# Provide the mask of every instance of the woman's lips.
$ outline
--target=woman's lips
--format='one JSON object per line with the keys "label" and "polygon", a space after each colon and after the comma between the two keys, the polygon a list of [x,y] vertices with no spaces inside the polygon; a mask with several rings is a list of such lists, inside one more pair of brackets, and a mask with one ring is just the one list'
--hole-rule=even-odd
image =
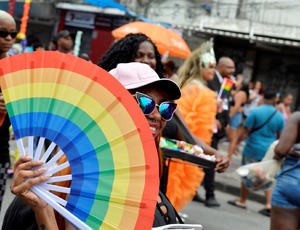
{"label": "woman's lips", "polygon": [[160,129],[158,123],[149,122],[150,128],[150,130],[153,136],[155,136],[159,133]]}

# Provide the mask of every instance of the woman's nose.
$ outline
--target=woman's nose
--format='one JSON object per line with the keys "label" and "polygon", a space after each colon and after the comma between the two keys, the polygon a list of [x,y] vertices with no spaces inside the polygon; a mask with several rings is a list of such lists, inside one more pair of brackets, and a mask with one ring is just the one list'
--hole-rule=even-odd
{"label": "woman's nose", "polygon": [[153,112],[152,113],[152,114],[156,121],[157,120],[161,120],[161,115],[159,111],[159,107],[157,106],[156,106]]}
{"label": "woman's nose", "polygon": [[149,66],[150,60],[147,56],[146,57],[145,55],[142,59],[142,63],[148,64]]}

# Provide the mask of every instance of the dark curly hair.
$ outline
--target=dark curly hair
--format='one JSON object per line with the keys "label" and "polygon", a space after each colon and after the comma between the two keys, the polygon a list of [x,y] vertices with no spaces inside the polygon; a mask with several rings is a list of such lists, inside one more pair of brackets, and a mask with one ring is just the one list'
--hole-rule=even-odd
{"label": "dark curly hair", "polygon": [[161,61],[161,57],[159,53],[155,44],[151,40],[151,39],[144,34],[141,33],[135,34],[130,33],[125,37],[113,44],[110,48],[103,56],[99,61],[98,66],[99,66],[107,71],[109,71],[114,68],[120,63],[124,63],[133,62],[135,58],[136,52],[138,51],[140,43],[147,41],[153,45],[155,54],[156,64],[156,68],[155,70],[161,79],[164,77],[163,65]]}

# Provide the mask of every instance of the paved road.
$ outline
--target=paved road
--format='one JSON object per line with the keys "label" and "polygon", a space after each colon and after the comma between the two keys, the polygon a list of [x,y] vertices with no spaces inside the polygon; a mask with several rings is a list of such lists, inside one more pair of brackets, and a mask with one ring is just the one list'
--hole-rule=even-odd
{"label": "paved road", "polygon": [[[216,195],[218,200],[221,204],[221,206],[217,208],[210,208],[206,207],[201,203],[195,202],[191,202],[182,212],[187,214],[190,217],[186,219],[186,223],[199,223],[203,226],[203,230],[234,230],[232,229],[248,230],[252,229],[259,230],[268,230],[269,226],[270,218],[262,215],[257,212],[264,207],[261,203],[253,201],[248,201],[246,210],[235,207],[228,204],[227,203],[228,200],[233,200],[235,196],[220,191],[216,191]],[[199,190],[200,194],[204,194],[201,187]]]}

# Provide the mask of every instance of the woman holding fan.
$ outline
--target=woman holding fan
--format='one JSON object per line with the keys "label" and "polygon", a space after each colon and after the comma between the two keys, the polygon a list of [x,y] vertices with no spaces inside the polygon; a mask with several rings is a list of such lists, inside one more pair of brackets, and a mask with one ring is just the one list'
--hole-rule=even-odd
{"label": "woman holding fan", "polygon": [[[180,98],[181,94],[180,90],[176,83],[168,79],[160,79],[156,72],[147,65],[140,63],[129,63],[125,64],[120,64],[110,72],[133,96],[136,100],[149,123],[149,127],[157,147],[157,151],[152,154],[158,154],[161,175],[162,157],[159,147],[160,133],[165,126],[168,120],[172,118],[177,106],[173,101]],[[47,181],[51,175],[41,175],[46,172],[45,168],[33,170],[35,168],[43,165],[44,162],[33,162],[31,158],[27,157],[22,157],[15,163],[15,173],[11,185],[11,191],[24,202],[26,206],[19,202],[19,206],[15,204],[14,208],[10,208],[6,214],[2,230],[3,229],[75,229],[72,225],[62,217],[56,213],[52,207],[30,190],[33,186]],[[164,195],[160,192],[157,196],[157,203],[154,218],[153,227],[162,226],[168,224],[173,224],[177,223],[176,217],[176,212],[172,205]],[[22,215],[16,214],[20,206],[23,206],[22,211],[30,209],[32,210],[25,220]],[[60,174],[63,175],[70,173],[70,168]],[[69,184],[64,184],[64,186],[69,187]],[[62,161],[66,160],[65,157]],[[62,197],[65,199],[68,197]]]}

